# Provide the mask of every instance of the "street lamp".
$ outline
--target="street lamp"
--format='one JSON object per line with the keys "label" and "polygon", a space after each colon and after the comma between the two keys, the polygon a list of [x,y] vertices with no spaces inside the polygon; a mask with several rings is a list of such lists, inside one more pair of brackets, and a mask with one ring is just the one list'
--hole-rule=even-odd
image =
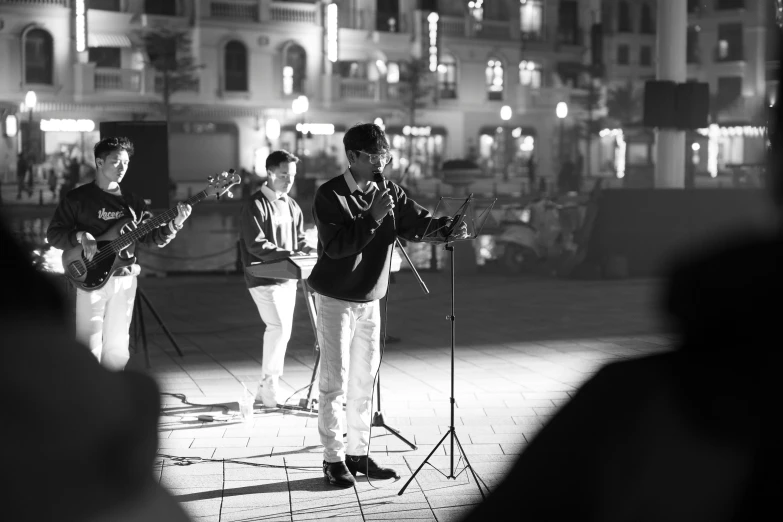
{"label": "street lamp", "polygon": [[510,106],[506,105],[505,105],[501,108],[500,112],[500,116],[504,121],[508,121],[512,116],[512,110]]}
{"label": "street lamp", "polygon": [[564,149],[564,122],[566,117],[568,113],[568,108],[567,103],[563,102],[559,102],[556,107],[556,115],[560,120],[560,126],[559,153],[561,162],[563,161]]}
{"label": "street lamp", "polygon": [[[509,177],[509,167],[511,155],[511,145],[509,136],[504,133],[499,133],[497,137],[498,141],[503,140],[503,149],[504,163],[503,176],[505,181],[508,181]],[[512,110],[510,106],[504,105],[500,110],[500,116],[502,120],[507,122],[512,116]]]}
{"label": "street lamp", "polygon": [[292,111],[297,115],[301,115],[300,122],[297,126],[295,136],[296,140],[295,144],[296,154],[301,158],[302,164],[302,171],[305,171],[304,149],[305,147],[303,142],[302,146],[302,150],[300,153],[300,148],[299,137],[301,132],[304,142],[305,132],[305,114],[309,108],[309,101],[306,95],[301,95],[292,101]]}

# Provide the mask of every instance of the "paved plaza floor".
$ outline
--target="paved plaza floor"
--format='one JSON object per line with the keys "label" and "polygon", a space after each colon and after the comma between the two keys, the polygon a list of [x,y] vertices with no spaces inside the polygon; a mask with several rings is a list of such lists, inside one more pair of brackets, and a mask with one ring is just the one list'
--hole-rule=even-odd
{"label": "paved plaza floor", "polygon": [[[317,414],[289,409],[269,409],[256,402],[253,422],[241,422],[237,401],[245,385],[254,389],[260,377],[263,327],[240,275],[140,278],[140,286],[185,354],[180,357],[156,320],[144,309],[151,368],[146,370],[142,351],[133,356],[128,367],[151,374],[164,392],[156,476],[196,521],[359,520],[458,520],[482,498],[468,471],[450,480],[450,444],[442,445],[402,495],[397,493],[446,432],[450,422],[449,409],[451,332],[449,320],[451,297],[448,273],[422,273],[431,292],[426,296],[409,272],[402,272],[390,289],[388,332],[402,341],[386,346],[381,371],[381,400],[385,421],[418,446],[415,451],[382,428],[372,429],[371,452],[380,463],[395,467],[403,477],[397,481],[368,481],[360,476],[356,487],[341,491],[325,484],[321,471],[322,449],[317,434]],[[475,471],[490,488],[496,486],[532,437],[585,380],[607,362],[668,350],[673,343],[657,313],[659,282],[650,280],[572,281],[480,274],[458,277],[456,287],[455,430]],[[315,361],[314,337],[301,295],[280,387],[292,406],[305,395]],[[199,421],[199,415],[212,415],[214,422]]]}

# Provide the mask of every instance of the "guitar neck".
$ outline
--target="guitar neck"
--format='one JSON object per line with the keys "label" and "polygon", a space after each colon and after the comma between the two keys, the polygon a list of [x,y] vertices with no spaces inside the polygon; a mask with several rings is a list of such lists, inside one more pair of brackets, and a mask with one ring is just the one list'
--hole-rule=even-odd
{"label": "guitar neck", "polygon": [[[176,206],[146,221],[136,229],[126,234],[122,234],[108,245],[112,251],[118,252],[126,248],[151,231],[176,217],[178,213]],[[193,206],[202,201],[208,197],[206,190],[202,191],[187,199],[185,203]]]}

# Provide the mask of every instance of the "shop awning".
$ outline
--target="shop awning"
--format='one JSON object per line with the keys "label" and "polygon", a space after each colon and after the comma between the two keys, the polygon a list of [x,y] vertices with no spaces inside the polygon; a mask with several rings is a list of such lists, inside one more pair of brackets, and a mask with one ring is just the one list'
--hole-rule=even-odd
{"label": "shop awning", "polygon": [[129,37],[124,34],[100,33],[88,33],[88,47],[104,47],[127,48],[132,47],[132,43]]}
{"label": "shop awning", "polygon": [[[416,125],[415,127],[416,131],[412,134],[420,136],[428,134],[420,132],[424,129],[429,128],[429,135],[440,135],[444,136],[448,135],[446,127],[440,126]],[[407,126],[399,125],[389,125],[385,127],[385,133],[388,135],[396,134],[397,135],[405,135],[403,128]]]}
{"label": "shop awning", "polygon": [[497,132],[497,128],[500,127],[504,129],[504,132],[510,132],[517,128],[521,128],[521,134],[529,136],[536,136],[537,132],[535,128],[527,126],[493,125],[495,126],[484,125],[479,130],[479,135],[488,135],[493,136]]}

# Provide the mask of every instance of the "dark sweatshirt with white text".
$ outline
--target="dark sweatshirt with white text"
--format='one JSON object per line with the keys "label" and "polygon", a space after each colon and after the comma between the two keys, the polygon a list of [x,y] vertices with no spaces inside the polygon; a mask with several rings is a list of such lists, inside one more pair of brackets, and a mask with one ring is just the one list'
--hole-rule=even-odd
{"label": "dark sweatshirt with white text", "polygon": [[313,213],[318,232],[318,259],[308,279],[309,284],[314,291],[332,298],[356,302],[368,302],[383,298],[387,290],[390,264],[396,235],[412,241],[420,241],[425,233],[440,228],[445,222],[446,217],[435,221],[428,211],[406,196],[405,192],[395,183],[386,181],[394,202],[394,219],[388,215],[378,223],[370,214],[370,205],[379,189],[374,183],[367,192],[351,191],[343,174],[328,181],[319,187],[314,198]]}

